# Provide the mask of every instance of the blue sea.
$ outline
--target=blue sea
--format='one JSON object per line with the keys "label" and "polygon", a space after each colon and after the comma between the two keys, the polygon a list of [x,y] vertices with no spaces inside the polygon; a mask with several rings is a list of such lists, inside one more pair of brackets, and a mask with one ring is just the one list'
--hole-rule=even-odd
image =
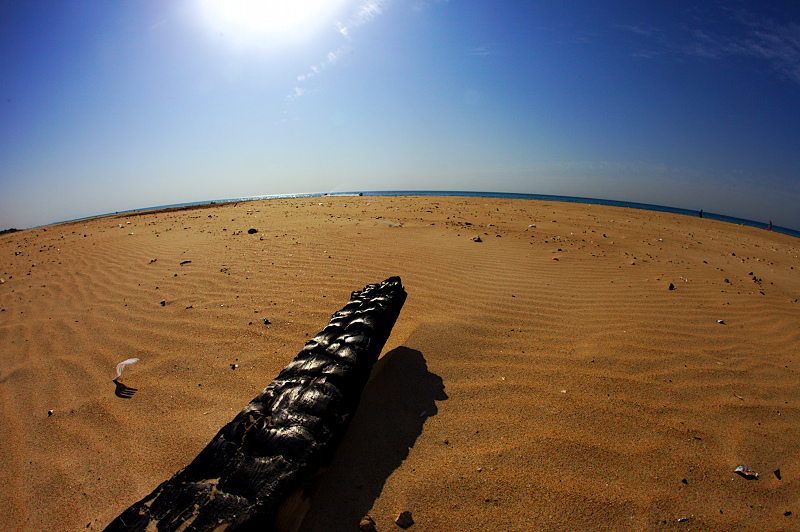
{"label": "blue sea", "polygon": [[[696,217],[700,214],[696,211],[679,208],[631,202],[601,199],[553,195],[489,192],[455,191],[414,191],[374,191],[323,193],[310,193],[279,195],[270,195],[232,198],[219,200],[195,202],[158,206],[151,209],[157,209],[192,206],[206,204],[269,199],[338,196],[355,196],[361,194],[365,196],[406,196],[410,195],[421,196],[476,197],[534,200],[613,206],[679,214]],[[741,225],[767,229],[768,224],[704,211],[702,217],[710,219]],[[800,231],[773,225],[773,231],[795,237],[800,239]]]}

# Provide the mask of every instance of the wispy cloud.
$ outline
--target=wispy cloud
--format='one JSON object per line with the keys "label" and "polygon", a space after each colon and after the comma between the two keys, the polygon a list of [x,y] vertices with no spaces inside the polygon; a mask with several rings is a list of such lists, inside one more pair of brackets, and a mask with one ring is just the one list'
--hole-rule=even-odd
{"label": "wispy cloud", "polygon": [[469,52],[470,55],[479,56],[483,57],[491,55],[493,53],[486,46],[482,46],[480,47],[476,47],[471,49]]}
{"label": "wispy cloud", "polygon": [[654,31],[653,29],[644,28],[638,25],[617,25],[616,27],[619,29],[631,32],[642,36],[649,37],[653,35]]}
{"label": "wispy cloud", "polygon": [[383,6],[387,4],[391,0],[365,0],[359,7],[353,16],[348,22],[347,26],[352,27],[357,27],[369,22],[378,16],[383,13]]}
{"label": "wispy cloud", "polygon": [[746,11],[716,13],[718,18],[715,24],[696,25],[685,28],[683,32],[673,32],[637,25],[619,25],[615,28],[631,33],[640,38],[646,43],[647,49],[637,51],[633,56],[649,58],[665,54],[675,54],[693,56],[708,59],[723,59],[733,57],[749,57],[765,61],[778,74],[800,85],[800,24],[783,22],[756,16]]}
{"label": "wispy cloud", "polygon": [[[350,50],[350,45],[343,45],[337,49],[328,52],[325,59],[320,62],[310,66],[307,72],[297,76],[297,81],[301,83],[310,79],[318,75],[338,62],[342,56]],[[298,95],[292,94],[291,96],[296,98]]]}
{"label": "wispy cloud", "polygon": [[500,42],[497,41],[493,42],[488,42],[478,46],[476,46],[466,49],[466,54],[477,57],[484,57],[495,56],[499,54],[508,54],[509,44],[506,42]]}
{"label": "wispy cloud", "polygon": [[800,84],[800,24],[791,24],[782,26],[770,21],[750,24],[751,31],[749,37],[742,42],[734,43],[733,53],[737,52],[768,61],[774,70],[784,75],[795,82]]}
{"label": "wispy cloud", "polygon": [[[352,30],[370,22],[383,13],[383,8],[392,0],[363,0],[349,18],[344,22],[337,22],[336,27],[339,33],[346,39],[347,43],[327,53],[324,60],[310,66],[308,71],[297,76],[297,83],[303,83],[318,75],[338,62],[342,56],[349,52],[352,48],[350,44]],[[295,92],[287,96],[288,100],[293,100],[304,94],[307,91],[295,86]]]}
{"label": "wispy cloud", "polygon": [[[416,0],[411,7],[413,11],[418,12],[423,12],[427,10],[431,7],[431,1],[425,0]],[[451,0],[434,0],[434,3],[440,4],[443,3],[447,3]]]}
{"label": "wispy cloud", "polygon": [[735,56],[747,56],[767,61],[773,70],[800,85],[800,25],[796,24],[782,25],[773,21],[757,21],[753,20],[746,24],[747,31],[743,36],[733,37],[707,31],[694,30],[695,41],[689,44],[687,51],[692,54],[713,59]]}
{"label": "wispy cloud", "polygon": [[287,99],[291,101],[301,96],[307,92],[307,89],[302,88],[297,86],[295,86],[293,91],[291,94],[287,95]]}

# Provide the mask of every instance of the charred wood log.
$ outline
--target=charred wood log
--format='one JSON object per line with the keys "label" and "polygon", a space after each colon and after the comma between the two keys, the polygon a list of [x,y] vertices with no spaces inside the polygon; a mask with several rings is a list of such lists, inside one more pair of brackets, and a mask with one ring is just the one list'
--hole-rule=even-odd
{"label": "charred wood log", "polygon": [[380,284],[369,285],[362,291],[353,293],[344,308],[334,314],[326,327],[303,347],[295,359],[273,380],[271,384],[222,429],[189,465],[161,484],[149,495],[126,510],[107,526],[106,531],[246,531],[297,530],[308,507],[307,486],[317,472],[330,462],[358,405],[363,388],[407,297],[399,277],[392,277]]}

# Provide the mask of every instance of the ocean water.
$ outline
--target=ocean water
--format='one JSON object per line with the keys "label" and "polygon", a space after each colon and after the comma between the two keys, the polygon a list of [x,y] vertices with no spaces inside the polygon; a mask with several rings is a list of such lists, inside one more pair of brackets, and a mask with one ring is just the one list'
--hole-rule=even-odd
{"label": "ocean water", "polygon": [[[166,205],[137,210],[145,210],[192,206],[213,203],[222,203],[268,199],[316,197],[333,196],[356,196],[360,194],[367,196],[405,196],[409,195],[424,196],[475,197],[534,200],[613,206],[679,214],[696,217],[700,214],[696,211],[672,207],[623,201],[565,196],[533,194],[490,192],[452,191],[374,191],[323,193],[309,193],[278,195],[271,195],[231,198],[227,199]],[[703,217],[710,219],[741,225],[767,229],[768,223],[749,220],[703,211]],[[795,237],[800,239],[800,231],[773,225],[773,231]]]}

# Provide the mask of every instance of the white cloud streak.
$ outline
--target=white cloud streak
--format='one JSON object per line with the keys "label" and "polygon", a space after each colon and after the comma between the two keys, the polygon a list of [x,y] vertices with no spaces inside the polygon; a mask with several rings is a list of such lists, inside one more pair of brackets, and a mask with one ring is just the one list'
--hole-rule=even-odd
{"label": "white cloud streak", "polygon": [[362,3],[349,23],[350,27],[357,27],[369,22],[378,16],[383,13],[383,6],[387,4],[390,0],[367,0]]}
{"label": "white cloud streak", "polygon": [[772,68],[800,85],[800,25],[796,24],[781,26],[770,24],[771,27],[758,27],[752,33],[752,37],[743,43],[743,53],[766,60],[770,63]]}
{"label": "white cloud streak", "polygon": [[643,28],[638,25],[617,25],[616,27],[623,30],[647,37],[653,36],[653,30],[651,29]]}
{"label": "white cloud streak", "polygon": [[[370,22],[383,13],[384,6],[388,4],[391,0],[363,0],[351,16],[346,22],[336,22],[337,31],[346,39],[350,41],[352,37],[352,30]],[[339,62],[342,57],[353,48],[348,44],[344,44],[338,48],[327,53],[324,60],[309,67],[309,71],[303,74],[297,75],[297,82],[302,83],[307,81]],[[286,97],[290,100],[294,100],[306,92],[295,86],[295,92]]]}
{"label": "white cloud streak", "polygon": [[634,34],[650,44],[648,50],[640,50],[632,55],[638,57],[651,58],[659,55],[668,54],[688,55],[708,59],[723,59],[733,57],[749,57],[765,61],[778,74],[795,83],[800,84],[800,23],[782,23],[771,19],[759,18],[745,11],[741,11],[732,16],[727,13],[720,22],[726,27],[724,33],[707,27],[689,29],[688,34],[681,38],[679,34],[669,35],[666,31],[635,25],[619,25],[615,28]]}
{"label": "white cloud streak", "polygon": [[293,91],[291,94],[287,95],[287,100],[291,101],[301,96],[307,92],[307,90],[303,88],[296,86],[295,86]]}
{"label": "white cloud streak", "polygon": [[345,23],[337,22],[337,30],[345,37],[350,38],[350,33],[352,28],[356,28],[369,22],[383,13],[383,6],[389,3],[390,0],[365,0],[359,6],[353,14]]}

